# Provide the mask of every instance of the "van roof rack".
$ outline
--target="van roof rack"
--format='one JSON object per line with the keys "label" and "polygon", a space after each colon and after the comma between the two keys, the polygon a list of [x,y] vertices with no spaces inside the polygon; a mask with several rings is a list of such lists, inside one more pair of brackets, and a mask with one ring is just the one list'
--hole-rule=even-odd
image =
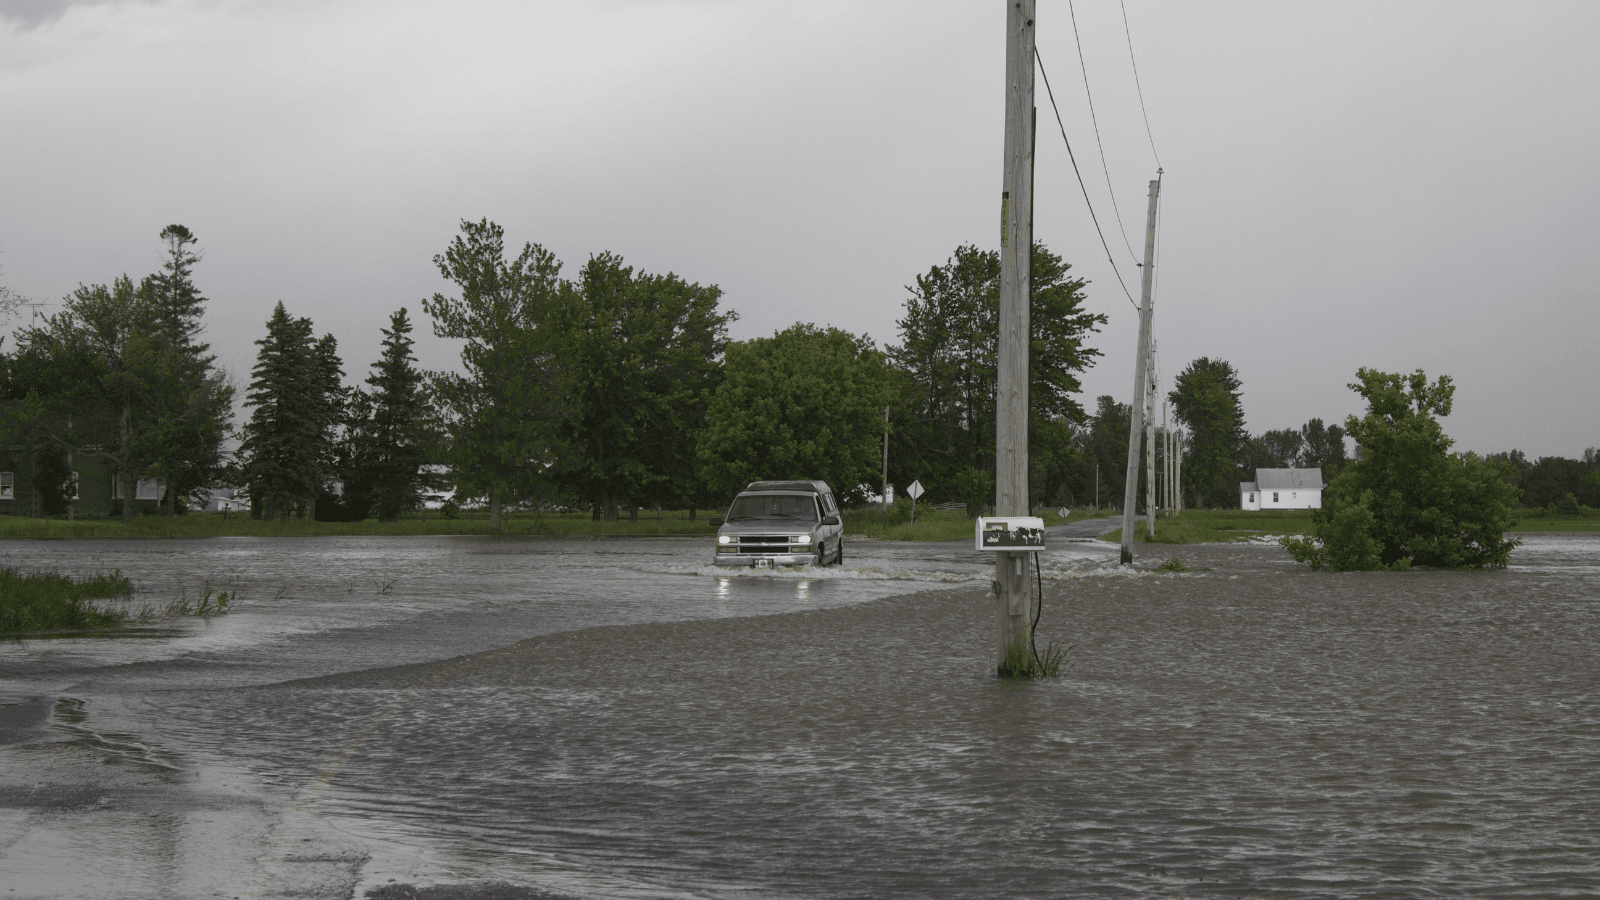
{"label": "van roof rack", "polygon": [[797,491],[821,494],[831,492],[823,481],[757,481],[750,483],[744,491]]}

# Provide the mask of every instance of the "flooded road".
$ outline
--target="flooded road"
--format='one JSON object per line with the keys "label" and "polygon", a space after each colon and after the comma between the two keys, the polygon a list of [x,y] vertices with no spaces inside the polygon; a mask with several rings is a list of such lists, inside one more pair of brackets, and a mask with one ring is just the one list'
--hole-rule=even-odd
{"label": "flooded road", "polygon": [[[1508,572],[1319,575],[1300,568],[1276,545],[1211,545],[1146,552],[1132,571],[1115,565],[1115,546],[1061,543],[1046,554],[1041,639],[1075,644],[1064,678],[1021,685],[992,678],[989,558],[956,545],[852,543],[844,568],[732,574],[699,565],[704,540],[502,541],[459,538],[0,543],[9,564],[87,572],[119,567],[155,597],[225,588],[243,597],[239,611],[124,638],[0,643],[0,782],[0,880],[18,896],[643,897],[1592,896],[1600,890],[1600,536],[1536,536],[1515,552]],[[1174,551],[1196,572],[1151,571]]]}

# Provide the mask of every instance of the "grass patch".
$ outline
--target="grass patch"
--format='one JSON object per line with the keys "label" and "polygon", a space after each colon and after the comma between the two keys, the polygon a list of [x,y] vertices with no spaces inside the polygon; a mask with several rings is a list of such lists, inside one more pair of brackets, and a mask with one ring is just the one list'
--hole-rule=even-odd
{"label": "grass patch", "polygon": [[1005,659],[997,669],[997,675],[1002,678],[1017,679],[1043,677],[1058,677],[1063,661],[1073,647],[1063,646],[1052,640],[1042,654],[1035,653],[1034,648],[1021,642],[1012,645]]}
{"label": "grass patch", "polygon": [[92,578],[74,579],[55,573],[22,574],[13,568],[0,569],[0,634],[16,634],[33,632],[89,630],[108,628],[121,624],[127,616],[123,611],[103,607],[90,602],[97,599],[128,599],[133,590],[128,579],[117,572]]}
{"label": "grass patch", "polygon": [[[318,522],[301,519],[280,520],[253,520],[246,515],[193,512],[179,516],[141,516],[126,524],[119,519],[82,519],[72,522],[0,515],[0,539],[89,539],[190,538],[245,536],[301,537],[326,536],[492,535],[486,513],[452,519],[431,511],[426,519],[415,515],[390,524],[371,519],[360,522]],[[590,513],[510,513],[502,516],[502,535],[599,536],[712,535],[707,518],[720,513],[702,510],[692,521],[684,511],[643,512],[637,522],[593,522]]]}
{"label": "grass patch", "polygon": [[[1138,523],[1134,543],[1182,544],[1239,542],[1263,535],[1288,535],[1309,533],[1311,529],[1311,510],[1274,510],[1252,511],[1230,510],[1188,510],[1176,516],[1157,518],[1155,528],[1155,540],[1146,541],[1144,523]],[[1121,543],[1122,530],[1118,529],[1099,538],[1110,543]]]}
{"label": "grass patch", "polygon": [[[366,536],[492,535],[485,511],[449,518],[431,510],[425,519],[416,514],[388,524],[371,519],[360,522],[317,522],[294,518],[287,521],[250,519],[248,515],[194,512],[178,516],[141,516],[126,524],[119,519],[81,519],[71,522],[0,514],[0,539],[137,539],[156,538]],[[589,512],[555,513],[516,512],[503,514],[501,536],[608,537],[688,536],[709,537],[715,533],[708,520],[723,513],[720,509],[700,510],[692,520],[686,511],[642,511],[637,521],[595,522]],[[903,502],[885,513],[873,508],[843,510],[845,533],[899,541],[937,541],[969,539],[973,534],[973,521],[962,511],[918,507],[916,525],[911,525],[909,504]],[[1064,520],[1052,510],[1038,512],[1047,526],[1107,515],[1113,511],[1075,510]]]}
{"label": "grass patch", "polygon": [[[1600,516],[1582,516],[1564,515],[1556,516],[1543,515],[1539,516],[1515,517],[1512,524],[1506,531],[1513,532],[1600,532]],[[1514,517],[1517,511],[1513,511]]]}

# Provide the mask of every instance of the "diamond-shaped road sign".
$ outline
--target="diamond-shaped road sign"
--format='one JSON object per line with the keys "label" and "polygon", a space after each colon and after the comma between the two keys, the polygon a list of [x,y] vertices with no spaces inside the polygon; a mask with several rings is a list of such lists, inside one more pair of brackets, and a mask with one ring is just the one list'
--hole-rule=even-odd
{"label": "diamond-shaped road sign", "polygon": [[918,499],[924,492],[924,488],[919,481],[914,481],[907,489],[907,494],[914,500]]}

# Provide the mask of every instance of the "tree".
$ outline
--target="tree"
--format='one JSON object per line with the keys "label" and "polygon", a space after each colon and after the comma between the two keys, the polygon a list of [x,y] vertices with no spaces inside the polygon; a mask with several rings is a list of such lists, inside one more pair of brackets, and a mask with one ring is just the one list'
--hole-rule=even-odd
{"label": "tree", "polygon": [[1262,435],[1249,438],[1240,450],[1240,466],[1246,476],[1242,480],[1253,480],[1253,476],[1249,474],[1258,468],[1283,468],[1298,467],[1304,451],[1304,441],[1301,432],[1293,429],[1281,429],[1265,431]]}
{"label": "tree", "polygon": [[125,275],[108,285],[81,286],[65,300],[63,311],[21,333],[13,374],[14,382],[30,385],[22,401],[7,408],[8,430],[82,454],[101,458],[114,467],[124,500],[122,507],[125,520],[136,514],[133,488],[140,475],[154,474],[167,479],[166,512],[175,512],[178,496],[213,480],[222,463],[221,443],[229,430],[233,389],[196,337],[201,333],[204,299],[194,287],[190,274],[197,256],[188,248],[195,240],[188,230],[174,224],[161,233],[169,244],[169,257],[161,273],[144,278],[138,287]]}
{"label": "tree", "polygon": [[354,516],[364,518],[367,509],[373,510],[380,521],[397,521],[402,513],[417,508],[428,477],[422,467],[428,460],[429,434],[424,375],[415,368],[410,334],[413,329],[404,306],[391,316],[390,328],[381,330],[384,336],[382,353],[365,382],[371,390],[353,393],[349,441],[352,458],[346,469],[345,492]]}
{"label": "tree", "polygon": [[313,341],[313,327],[310,318],[291,319],[280,301],[267,323],[267,335],[261,340],[246,405],[254,408],[239,451],[245,462],[242,469],[251,497],[263,517],[275,516],[285,521],[297,507],[314,520],[317,499],[335,475],[335,439],[344,408],[341,365],[332,334]]}
{"label": "tree", "polygon": [[560,479],[593,507],[597,519],[616,520],[619,504],[686,496],[694,491],[695,436],[706,420],[706,403],[721,374],[718,365],[727,342],[727,327],[735,315],[717,312],[720,288],[685,282],[675,275],[636,274],[615,254],[601,253],[588,260],[575,287],[565,292],[556,320],[562,339],[556,354],[571,404],[562,426],[563,445],[570,451]]}
{"label": "tree", "polygon": [[1321,418],[1313,418],[1301,427],[1301,434],[1303,447],[1300,466],[1306,468],[1321,468],[1325,478],[1330,479],[1342,471],[1346,463],[1345,430],[1338,425],[1325,426]]}
{"label": "tree", "polygon": [[168,225],[159,235],[167,245],[167,257],[160,272],[144,278],[138,290],[156,340],[153,351],[161,358],[155,370],[160,374],[146,385],[157,434],[151,445],[150,471],[166,479],[167,489],[164,504],[168,515],[176,511],[179,496],[214,483],[225,461],[222,444],[228,433],[234,392],[224,373],[215,368],[215,356],[209,353],[209,345],[200,341],[206,300],[193,281],[193,268],[201,258],[192,248],[198,240],[183,224]]}
{"label": "tree", "polygon": [[443,277],[459,286],[459,298],[436,294],[422,302],[438,337],[462,340],[462,373],[432,373],[432,389],[443,405],[443,424],[450,438],[446,457],[459,495],[488,497],[491,530],[500,531],[502,506],[509,500],[525,497],[548,485],[558,456],[556,430],[566,408],[555,363],[557,335],[549,320],[566,289],[559,277],[560,263],[545,249],[529,242],[515,259],[506,260],[503,228],[485,219],[475,223],[463,220],[460,233],[434,262]]}
{"label": "tree", "polygon": [[[5,408],[7,441],[25,447],[36,464],[66,451],[99,457],[115,469],[122,489],[124,522],[135,516],[134,486],[159,446],[159,431],[154,410],[154,388],[167,374],[160,370],[163,360],[147,304],[126,275],[109,285],[80,286],[65,300],[63,310],[21,332],[12,367],[12,378],[21,399]],[[35,465],[36,475],[53,486],[54,478]]]}
{"label": "tree", "polygon": [[1349,417],[1345,427],[1363,449],[1361,458],[1351,462],[1324,492],[1323,506],[1312,515],[1314,537],[1284,540],[1295,559],[1331,571],[1410,567],[1414,564],[1453,568],[1504,567],[1518,541],[1503,539],[1518,492],[1510,483],[1511,469],[1505,462],[1484,460],[1471,453],[1449,453],[1452,442],[1437,420],[1451,412],[1454,387],[1448,375],[1430,383],[1421,369],[1409,375],[1384,373],[1362,368],[1351,387],[1365,398],[1369,407],[1363,418]]}
{"label": "tree", "polygon": [[752,481],[775,479],[821,479],[847,502],[861,499],[860,485],[878,481],[882,410],[889,393],[890,377],[884,356],[868,337],[810,324],[798,324],[768,337],[727,345],[723,380],[711,396],[705,430],[699,435],[698,460],[707,487],[724,496],[732,496]]}
{"label": "tree", "polygon": [[[970,514],[993,497],[1000,254],[968,245],[959,247],[944,265],[935,265],[908,288],[905,317],[898,322],[903,342],[886,350],[896,366],[908,375],[908,394],[896,416],[895,457],[914,461],[928,481],[931,496],[967,500]],[[1082,423],[1086,416],[1074,396],[1082,390],[1078,377],[1101,353],[1084,342],[1107,321],[1106,315],[1084,311],[1084,280],[1069,277],[1070,266],[1037,242],[1033,246],[1032,271],[1029,414],[1030,452],[1049,455],[1051,439],[1060,435],[1050,422]]]}
{"label": "tree", "polygon": [[1183,465],[1183,481],[1196,498],[1196,506],[1232,506],[1237,500],[1237,460],[1248,439],[1242,410],[1240,380],[1232,365],[1223,360],[1201,357],[1191,362],[1177,377],[1168,398],[1178,419],[1191,432]]}

